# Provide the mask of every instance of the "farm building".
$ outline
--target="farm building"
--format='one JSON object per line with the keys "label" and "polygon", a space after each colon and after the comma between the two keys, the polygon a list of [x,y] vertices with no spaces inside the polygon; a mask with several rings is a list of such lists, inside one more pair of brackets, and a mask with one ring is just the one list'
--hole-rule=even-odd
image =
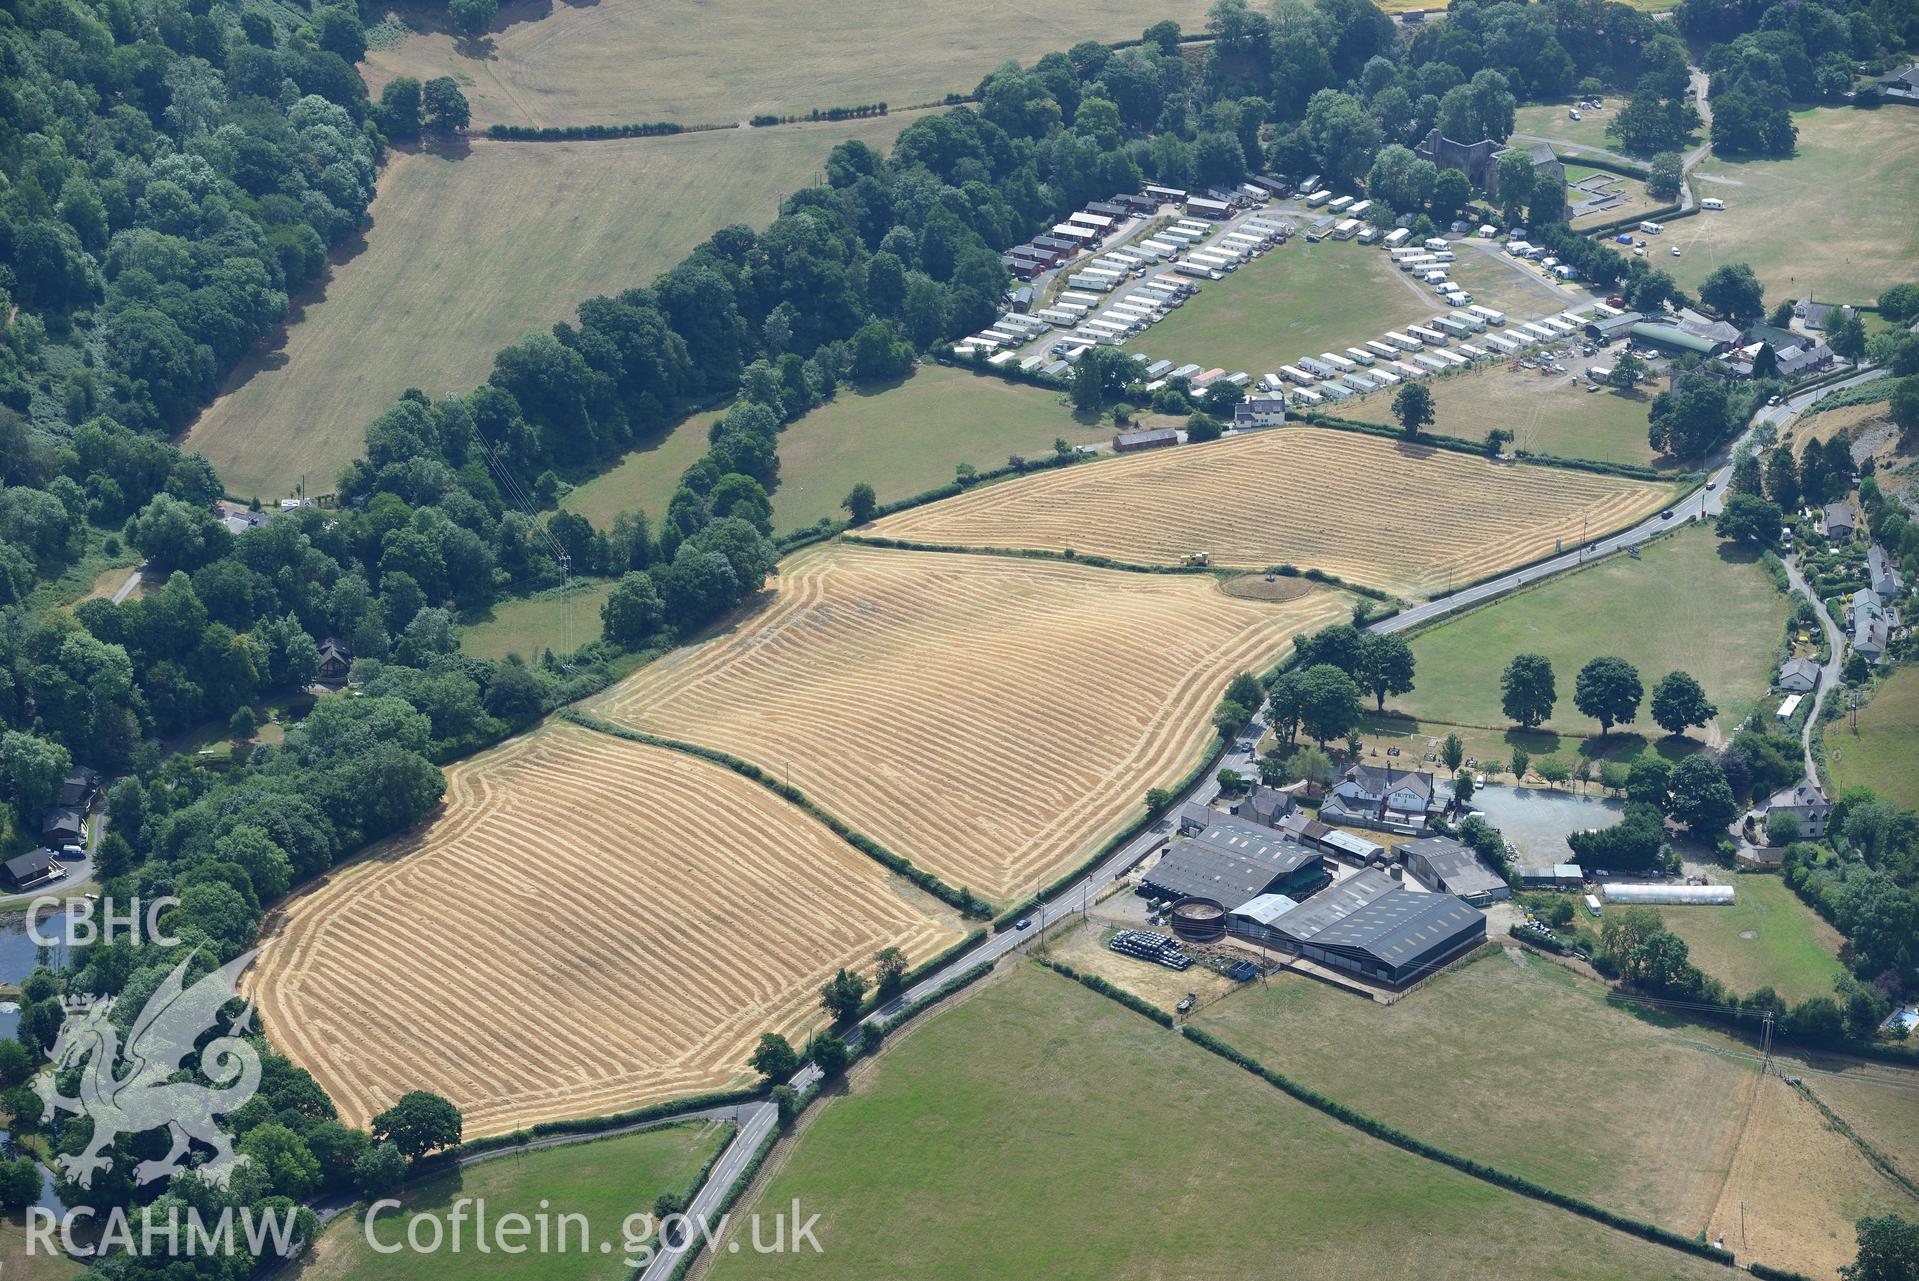
{"label": "farm building", "polygon": [[1323,799],[1320,816],[1322,821],[1407,833],[1424,833],[1430,818],[1443,812],[1451,798],[1451,786],[1437,782],[1431,773],[1364,764],[1353,764]]}
{"label": "farm building", "polygon": [[1228,914],[1227,931],[1239,938],[1394,987],[1410,983],[1482,942],[1486,934],[1486,917],[1455,896],[1411,891],[1383,872],[1370,868],[1291,908],[1269,896],[1244,903]]}
{"label": "farm building", "polygon": [[1271,426],[1285,422],[1286,406],[1283,397],[1250,397],[1234,407],[1234,426],[1240,428]]}
{"label": "farm building", "polygon": [[1627,311],[1612,315],[1600,317],[1587,321],[1584,326],[1584,334],[1604,345],[1629,335],[1634,325],[1644,322],[1646,318],[1641,312]]}
{"label": "farm building", "polygon": [[1825,505],[1821,517],[1821,528],[1825,538],[1831,541],[1849,541],[1854,537],[1858,524],[1857,515],[1849,502],[1843,500]]}
{"label": "farm building", "polygon": [[1874,543],[1869,549],[1867,559],[1869,586],[1872,591],[1884,598],[1895,598],[1903,587],[1902,574],[1882,544]]}
{"label": "farm building", "polygon": [[1352,866],[1364,868],[1385,859],[1385,848],[1377,843],[1320,822],[1303,811],[1296,811],[1282,817],[1275,826],[1310,848],[1317,849]]}
{"label": "farm building", "polygon": [[1851,649],[1876,665],[1882,658],[1890,639],[1890,633],[1896,622],[1896,613],[1887,606],[1880,596],[1868,587],[1858,590],[1851,599],[1849,620]]}
{"label": "farm building", "polygon": [[1511,898],[1511,890],[1504,880],[1485,867],[1474,850],[1448,837],[1432,837],[1402,847],[1398,850],[1408,874],[1430,889],[1455,895],[1469,903],[1480,906]]}
{"label": "farm building", "polygon": [[1704,357],[1718,356],[1730,346],[1728,341],[1716,341],[1709,337],[1691,333],[1674,325],[1641,321],[1631,326],[1629,331],[1633,340],[1668,351],[1694,354]]}
{"label": "farm building", "polygon": [[1119,434],[1114,437],[1113,446],[1116,452],[1134,452],[1170,446],[1178,444],[1178,432],[1171,428],[1161,428]]}
{"label": "farm building", "polygon": [[58,866],[51,851],[44,849],[36,849],[5,861],[4,868],[7,879],[16,890],[24,890],[47,881],[56,879]]}
{"label": "farm building", "polygon": [[1801,781],[1795,785],[1779,790],[1754,807],[1746,817],[1760,830],[1773,813],[1790,814],[1799,821],[1801,838],[1816,840],[1823,838],[1832,805],[1821,789],[1809,782]]}
{"label": "farm building", "polygon": [[1584,882],[1581,865],[1573,863],[1516,868],[1522,888],[1533,889],[1547,888],[1576,889]]}
{"label": "farm building", "polygon": [[1180,837],[1144,877],[1137,892],[1143,897],[1160,900],[1207,899],[1228,906],[1236,906],[1266,893],[1284,893],[1300,899],[1323,887],[1331,879],[1319,854],[1275,832],[1222,818],[1192,837]]}
{"label": "farm building", "polygon": [[1186,213],[1191,216],[1201,217],[1213,220],[1221,220],[1231,216],[1232,206],[1227,202],[1200,197],[1187,197],[1184,208]]}
{"label": "farm building", "polygon": [[1195,836],[1221,817],[1220,812],[1200,803],[1188,801],[1182,804],[1176,812],[1174,818],[1174,825],[1180,836]]}
{"label": "farm building", "polygon": [[1808,693],[1815,689],[1819,681],[1820,667],[1815,660],[1808,658],[1796,658],[1782,662],[1776,686],[1782,691],[1790,693]]}

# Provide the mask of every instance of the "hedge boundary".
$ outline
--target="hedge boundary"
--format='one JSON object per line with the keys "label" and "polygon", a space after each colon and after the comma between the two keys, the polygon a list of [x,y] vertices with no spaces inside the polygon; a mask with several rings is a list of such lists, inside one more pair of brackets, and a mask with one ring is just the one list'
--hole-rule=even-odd
{"label": "hedge boundary", "polygon": [[1818,1110],[1829,1125],[1850,1140],[1870,1164],[1883,1176],[1914,1198],[1919,1198],[1919,1185],[1898,1169],[1889,1158],[1870,1143],[1853,1127],[1831,1109],[1800,1079],[1788,1077],[1787,1083]]}
{"label": "hedge boundary", "polygon": [[666,121],[602,125],[583,125],[539,127],[504,124],[489,125],[486,136],[491,140],[508,141],[537,141],[614,140],[740,129],[738,122],[688,124]]}
{"label": "hedge boundary", "polygon": [[[470,1156],[527,1145],[537,1139],[563,1135],[586,1136],[656,1122],[664,1123],[684,1119],[688,1114],[754,1102],[765,1096],[766,1086],[747,1089],[704,1093],[602,1116],[551,1121],[505,1133],[467,1141],[446,1153],[455,1161]],[[431,1169],[437,1173],[441,1164],[435,1164]]]}
{"label": "hedge boundary", "polygon": [[1174,1027],[1174,1018],[1170,1013],[1094,974],[1080,972],[1068,965],[1045,958],[1034,957],[1035,963],[1077,982],[1091,990],[1116,1002],[1169,1030]]}
{"label": "hedge boundary", "polygon": [[[1646,481],[1662,481],[1673,478],[1645,465],[1570,458],[1556,455],[1515,450],[1511,458],[1531,464]],[[1397,440],[1405,440],[1400,431],[1386,425],[1347,419],[1325,413],[1313,412],[1302,416],[1301,420],[1315,426]],[[1460,437],[1422,433],[1416,440],[1404,442],[1494,460],[1487,452],[1483,442],[1472,442]]]}
{"label": "hedge boundary", "polygon": [[1446,1166],[1481,1181],[1564,1210],[1641,1239],[1730,1267],[1736,1266],[1732,1255],[1707,1243],[1547,1187],[1532,1180],[1458,1154],[1419,1139],[1290,1079],[1206,1032],[1186,1024],[1179,1032],[1194,1044],[1239,1067],[1300,1102],[1334,1119],[1408,1153]]}
{"label": "hedge boundary", "polygon": [[621,739],[688,754],[722,766],[758,784],[807,813],[853,847],[969,917],[981,919],[989,914],[991,905],[967,889],[957,889],[853,827],[812,800],[801,790],[774,778],[758,766],[729,753],[612,724],[571,706],[557,710],[558,717],[587,729]]}

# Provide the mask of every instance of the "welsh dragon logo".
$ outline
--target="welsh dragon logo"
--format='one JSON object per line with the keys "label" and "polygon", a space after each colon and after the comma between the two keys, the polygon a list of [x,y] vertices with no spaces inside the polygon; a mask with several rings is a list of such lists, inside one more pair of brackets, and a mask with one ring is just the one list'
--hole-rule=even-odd
{"label": "welsh dragon logo", "polygon": [[[200,1072],[219,1089],[188,1080],[175,1080],[200,1037],[213,1028],[223,1007],[235,994],[235,982],[259,950],[253,949],[187,987],[183,979],[192,955],[179,962],[141,1009],[121,1047],[119,1031],[111,1017],[112,999],[71,1006],[52,1052],[53,1070],[36,1079],[35,1088],[45,1104],[42,1120],[51,1120],[58,1109],[91,1119],[91,1139],[82,1153],[58,1157],[63,1173],[79,1187],[90,1187],[94,1173],[113,1165],[107,1153],[117,1136],[165,1128],[171,1132],[171,1149],[162,1159],[141,1162],[134,1170],[137,1184],[167,1177],[182,1168],[192,1141],[213,1149],[214,1157],[199,1169],[206,1181],[225,1188],[235,1167],[248,1159],[235,1153],[231,1139],[214,1118],[242,1107],[257,1091],[261,1072],[259,1053],[243,1038],[254,1011],[250,1003],[225,1031],[199,1051]],[[77,1099],[58,1094],[53,1073],[85,1064]]]}

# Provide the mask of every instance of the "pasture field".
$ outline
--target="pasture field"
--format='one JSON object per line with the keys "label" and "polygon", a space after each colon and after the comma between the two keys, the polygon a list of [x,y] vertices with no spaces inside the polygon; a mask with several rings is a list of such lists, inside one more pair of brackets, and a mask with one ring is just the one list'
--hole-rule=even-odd
{"label": "pasture field", "polygon": [[505,600],[492,607],[487,618],[462,625],[459,642],[461,651],[471,656],[499,660],[516,653],[531,664],[548,648],[562,655],[600,636],[602,628],[599,612],[615,584],[609,580],[580,582],[570,594],[543,593],[536,597]]}
{"label": "pasture field", "polygon": [[1750,993],[1768,985],[1790,1003],[1832,994],[1835,981],[1845,972],[1837,957],[1844,938],[1806,905],[1776,875],[1754,874],[1732,878],[1736,899],[1731,907],[1660,907],[1665,927],[1686,941],[1692,962],[1739,993]]}
{"label": "pasture field", "polygon": [[1347,580],[1406,595],[1435,593],[1550,554],[1556,546],[1624,527],[1660,508],[1670,498],[1670,487],[1584,472],[1508,463],[1347,431],[1291,426],[1241,435],[1218,442],[1135,454],[982,487],[956,498],[877,521],[875,534],[933,544],[1079,551],[1136,563],[1175,564],[1188,553],[1207,552],[1217,566],[1260,568],[1285,563],[1332,572]]}
{"label": "pasture field", "polygon": [[[1871,1166],[1861,1152],[1779,1076],[1760,1077],[1752,1113],[1708,1229],[1710,1239],[1723,1239],[1741,1255],[1822,1278],[1836,1278],[1839,1268],[1852,1262],[1858,1250],[1854,1222],[1867,1215],[1898,1213],[1911,1220],[1919,1211],[1919,1203]],[[1911,1095],[1906,1094],[1893,1105],[1911,1110]],[[1815,1093],[1824,1081],[1815,1078]]]}
{"label": "pasture field", "polygon": [[[841,500],[861,480],[872,484],[881,503],[895,501],[953,481],[957,463],[969,463],[981,471],[1006,465],[1008,455],[1050,456],[1056,438],[1073,445],[1109,443],[1115,431],[1110,425],[1078,421],[1055,393],[949,367],[925,363],[905,379],[870,390],[842,386],[834,399],[786,427],[779,442],[780,480],[772,495],[776,533],[797,530],[823,518],[844,518]],[[633,453],[613,469],[576,488],[562,503],[605,529],[617,511],[643,508],[655,520],[663,515],[681,471],[705,452],[707,429],[715,415],[701,415],[682,424],[648,451]]]}
{"label": "pasture field", "polygon": [[[768,1029],[796,1037],[821,1021],[816,990],[840,966],[868,968],[879,949],[897,944],[917,963],[961,936],[951,914],[758,785],[699,759],[556,723],[449,768],[447,802],[436,822],[389,842],[290,900],[267,925],[268,944],[249,981],[277,1044],[315,1075],[350,1123],[361,1124],[397,1097],[401,1083],[442,1094],[463,1108],[468,1136],[485,1136],[552,1119],[601,1115],[672,1097],[744,1083],[751,1046]],[[377,974],[403,971],[404,984],[378,982]]]}
{"label": "pasture field", "polygon": [[1292,636],[1347,615],[1346,595],[1325,590],[1279,605],[1234,599],[1207,575],[1149,575],[1006,557],[890,551],[840,542],[809,548],[784,560],[771,604],[706,641],[670,653],[593,700],[589,710],[616,723],[735,754],[784,776],[826,810],[944,880],[1002,902],[1027,894],[1090,854],[1098,843],[1136,818],[1146,789],[1176,782],[1213,740],[1209,716],[1235,673],[1264,670],[1285,654]]}
{"label": "pasture field", "polygon": [[1314,246],[1301,237],[1243,266],[1220,281],[1202,283],[1196,294],[1128,347],[1152,353],[1152,357],[1260,374],[1329,349],[1337,351],[1431,316],[1433,303],[1376,248],[1328,240]]}
{"label": "pasture field", "polygon": [[1276,1277],[1304,1281],[1405,1276],[1444,1281],[1525,1275],[1572,1281],[1605,1278],[1711,1278],[1725,1269],[1607,1229],[1389,1147],[1296,1102],[1253,1076],[1060,976],[1021,967],[907,1033],[854,1075],[847,1094],[824,1105],[735,1212],[735,1221],[798,1201],[819,1218],[820,1253],[760,1255],[722,1243],[713,1252],[715,1281],[834,1279],[952,1281],[985,1277],[1111,1278]]}
{"label": "pasture field", "polygon": [[1711,742],[1731,732],[1766,690],[1789,608],[1761,565],[1704,529],[1689,529],[1645,545],[1639,560],[1617,554],[1573,573],[1562,575],[1419,633],[1410,641],[1418,664],[1415,690],[1394,700],[1395,709],[1422,720],[1503,730],[1509,723],[1501,709],[1500,674],[1515,653],[1540,653],[1552,660],[1558,704],[1543,728],[1563,735],[1596,736],[1599,726],[1572,705],[1576,674],[1593,657],[1616,654],[1637,666],[1647,695],[1634,728],[1653,738],[1664,733],[1649,721],[1652,685],[1671,670],[1685,670],[1699,680],[1721,713],[1705,733]]}
{"label": "pasture field", "polygon": [[704,456],[710,447],[709,430],[725,412],[723,408],[693,415],[637,445],[612,467],[574,487],[561,499],[560,508],[582,515],[599,530],[606,531],[620,512],[644,511],[653,523],[662,518],[685,470]]}
{"label": "pasture field", "polygon": [[[411,1223],[422,1216],[438,1220],[448,1242],[455,1238],[450,1211],[458,1199],[484,1202],[489,1223],[516,1212],[536,1223],[543,1205],[553,1227],[555,1247],[543,1252],[536,1248],[517,1258],[510,1271],[521,1281],[620,1281],[631,1273],[623,1259],[637,1256],[643,1242],[626,1240],[622,1223],[631,1215],[649,1213],[660,1193],[691,1194],[695,1180],[732,1131],[730,1125],[687,1123],[556,1148],[502,1156],[410,1185],[399,1196],[402,1206],[385,1210],[374,1221],[373,1233],[384,1249],[406,1240]],[[368,1242],[365,1211],[342,1214],[322,1232],[310,1253],[287,1273],[291,1281],[468,1281],[474,1272],[472,1223],[469,1210],[464,1251],[382,1253]],[[589,1249],[579,1248],[580,1228],[565,1228],[567,1252],[559,1252],[560,1213],[585,1215]],[[605,1255],[597,1251],[600,1240],[612,1241],[614,1249]],[[421,1227],[419,1240],[433,1240],[429,1230]]]}
{"label": "pasture field", "polygon": [[[1607,136],[1606,128],[1627,103],[1627,98],[1608,96],[1601,99],[1602,110],[1595,112],[1582,109],[1580,121],[1573,121],[1567,112],[1575,105],[1571,98],[1561,102],[1531,104],[1519,107],[1515,115],[1515,134],[1550,140],[1570,153],[1582,148],[1618,152],[1618,144]],[[1670,3],[1658,7],[1671,8]]]}
{"label": "pasture field", "polygon": [[1895,671],[1879,683],[1868,703],[1857,711],[1857,732],[1843,719],[1825,726],[1825,740],[1835,782],[1841,787],[1869,786],[1883,799],[1908,808],[1919,807],[1919,772],[1912,764],[1919,756],[1919,668],[1907,667]]}
{"label": "pasture field", "polygon": [[1858,1132],[1863,1139],[1890,1160],[1904,1176],[1919,1182],[1919,1073],[1903,1071],[1878,1064],[1839,1064],[1822,1060],[1817,1073],[1807,1073],[1803,1079],[1816,1097]]}
{"label": "pasture field", "polygon": [[[1533,269],[1497,252],[1481,240],[1454,238],[1456,259],[1450,272],[1453,280],[1473,296],[1475,302],[1506,312],[1510,322],[1529,320],[1537,316],[1558,314],[1584,297],[1564,290]],[[1431,297],[1431,316],[1450,310],[1439,297]]]}
{"label": "pasture field", "polygon": [[82,1273],[81,1268],[63,1254],[36,1247],[30,1253],[27,1232],[27,1221],[24,1212],[8,1212],[0,1216],[0,1268],[6,1276],[24,1281],[75,1281]]}
{"label": "pasture field", "polygon": [[231,495],[269,499],[290,493],[305,474],[309,493],[329,492],[341,468],[362,452],[365,428],[410,386],[438,395],[463,393],[487,378],[495,352],[524,333],[572,318],[580,301],[646,284],[730,222],[763,225],[773,218],[779,197],[812,183],[831,146],[851,136],[885,149],[910,116],[871,120],[602,142],[469,142],[458,157],[426,151],[392,154],[381,177],[368,231],[318,285],[299,297],[280,339],[249,354],[184,438],[183,447],[208,455]]}
{"label": "pasture field", "polygon": [[[1734,161],[1712,156],[1693,171],[1697,193],[1724,199],[1728,208],[1682,220],[1657,239],[1660,263],[1684,289],[1695,289],[1715,267],[1731,262],[1749,263],[1765,287],[1768,306],[1787,299],[1814,297],[1824,301],[1868,302],[1903,276],[1888,273],[1891,266],[1919,261],[1919,220],[1912,218],[1909,176],[1919,162],[1919,115],[1902,109],[1868,111],[1831,107],[1793,113],[1799,131],[1797,155],[1789,159]],[[1663,248],[1678,245],[1684,256],[1671,260]]]}
{"label": "pasture field", "polygon": [[803,114],[814,108],[881,102],[899,107],[972,92],[983,77],[1009,58],[1029,64],[1044,53],[1080,42],[1136,38],[1152,23],[1169,18],[1196,32],[1203,26],[1207,7],[1201,0],[1073,0],[1043,9],[998,0],[979,6],[916,5],[889,9],[882,23],[864,6],[832,3],[777,4],[764,0],[717,6],[697,0],[613,0],[587,5],[518,0],[503,7],[490,32],[476,41],[447,32],[444,11],[401,5],[402,17],[421,34],[369,53],[363,73],[374,96],[394,76],[452,76],[462,84],[479,127],[496,122],[543,126],[670,120],[688,124],[743,121],[757,114]]}
{"label": "pasture field", "polygon": [[[1563,457],[1646,465],[1657,460],[1646,436],[1652,394],[1643,390],[1586,392],[1582,374],[1588,365],[1605,362],[1606,357],[1574,357],[1569,374],[1544,374],[1495,362],[1428,380],[1436,416],[1433,432],[1477,440],[1496,427],[1514,432],[1511,448]],[[1376,396],[1341,407],[1343,415],[1361,421],[1394,425],[1390,396]]]}
{"label": "pasture field", "polygon": [[[1368,1002],[1307,977],[1286,976],[1246,989],[1200,1013],[1197,1024],[1277,1070],[1426,1140],[1681,1232],[1697,1232],[1711,1213],[1737,1138],[1741,1110],[1752,1090],[1756,1064],[1714,1052],[1733,1043],[1690,1027],[1662,1029],[1606,1003],[1603,988],[1539,957],[1496,953],[1474,960],[1390,1007]],[[1569,1124],[1569,1099],[1590,1124]]]}

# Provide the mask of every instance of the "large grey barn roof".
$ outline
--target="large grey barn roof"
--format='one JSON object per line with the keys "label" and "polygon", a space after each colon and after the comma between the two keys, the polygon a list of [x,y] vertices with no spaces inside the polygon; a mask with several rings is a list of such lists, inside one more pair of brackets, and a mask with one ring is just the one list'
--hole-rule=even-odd
{"label": "large grey barn roof", "polygon": [[1271,868],[1272,875],[1287,875],[1309,861],[1319,861],[1319,854],[1309,850],[1289,835],[1224,816],[1220,816],[1193,839],[1208,848],[1255,860]]}
{"label": "large grey barn roof", "polygon": [[[1417,893],[1396,886],[1396,891],[1380,896],[1345,917],[1326,926],[1310,940],[1318,946],[1360,949],[1393,965],[1416,958],[1469,925],[1478,914],[1473,908],[1451,895]],[[1278,928],[1287,929],[1286,919],[1282,917]]]}

